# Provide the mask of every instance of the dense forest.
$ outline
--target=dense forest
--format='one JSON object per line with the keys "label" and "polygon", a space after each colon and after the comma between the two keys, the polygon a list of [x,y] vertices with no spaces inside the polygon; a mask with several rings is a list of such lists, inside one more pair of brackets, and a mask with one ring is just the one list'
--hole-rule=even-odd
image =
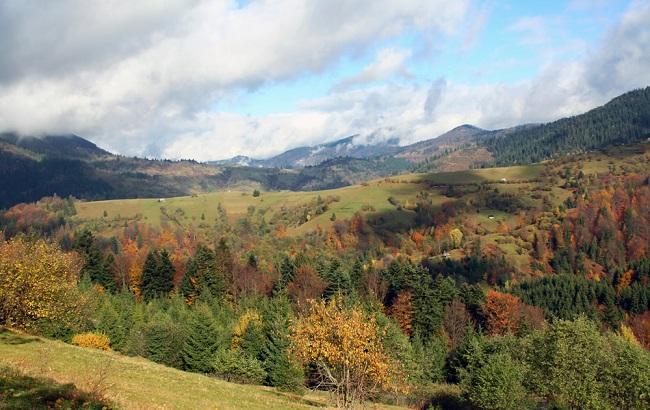
{"label": "dense forest", "polygon": [[615,98],[603,106],[594,109],[584,114],[513,132],[501,137],[498,136],[481,141],[493,155],[495,164],[500,165],[525,164],[537,162],[562,154],[582,152],[602,148],[612,144],[625,144],[645,140],[650,136],[650,87],[632,91]]}
{"label": "dense forest", "polygon": [[[352,407],[367,399],[422,407],[494,409],[551,408],[649,408],[650,400],[650,174],[647,143],[601,154],[584,154],[558,158],[543,165],[538,176],[511,181],[481,182],[468,172],[447,179],[467,182],[417,184],[389,178],[375,183],[405,190],[418,187],[411,199],[382,198],[394,208],[391,212],[362,211],[342,220],[329,210],[344,199],[325,196],[275,211],[250,205],[243,214],[229,215],[229,204],[209,203],[216,208],[216,218],[200,217],[189,225],[181,225],[184,210],[165,214],[159,224],[147,220],[109,219],[107,210],[99,220],[78,218],[82,203],[72,198],[46,197],[35,203],[14,205],[0,216],[4,240],[0,248],[0,324],[83,346],[108,349],[182,369],[240,383],[262,384],[299,393],[308,388],[331,392],[337,406]],[[330,224],[298,235],[290,231],[317,215],[328,215]],[[264,200],[266,192],[255,191],[252,196]],[[361,186],[371,195],[376,185]]]}

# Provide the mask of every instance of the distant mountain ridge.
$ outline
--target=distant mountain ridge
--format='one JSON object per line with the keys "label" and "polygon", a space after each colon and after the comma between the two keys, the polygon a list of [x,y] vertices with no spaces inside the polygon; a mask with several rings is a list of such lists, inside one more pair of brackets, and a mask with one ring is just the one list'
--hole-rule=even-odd
{"label": "distant mountain ridge", "polygon": [[[268,159],[256,159],[246,156],[238,156],[224,160],[207,162],[210,164],[251,167],[291,169],[315,166],[337,158],[370,159],[377,159],[389,156],[402,159],[415,164],[423,162],[437,155],[457,150],[462,147],[475,146],[479,140],[494,136],[512,132],[520,127],[500,130],[485,130],[469,124],[463,124],[437,137],[421,141],[405,146],[400,146],[398,138],[383,139],[372,134],[365,138],[357,135],[348,137],[331,142],[312,146],[305,146],[291,149]],[[471,163],[486,162],[492,159],[491,155],[483,148],[484,156]]]}
{"label": "distant mountain ridge", "polygon": [[15,133],[0,133],[0,142],[4,142],[40,155],[44,155],[61,158],[67,158],[88,159],[94,157],[99,157],[113,155],[105,150],[100,148],[95,144],[83,138],[73,134],[65,135],[48,135],[40,137],[28,136],[20,136]]}
{"label": "distant mountain ridge", "polygon": [[399,152],[399,139],[391,138],[373,143],[355,142],[360,136],[354,135],[331,142],[309,146],[304,146],[291,149],[267,159],[256,159],[241,155],[225,160],[209,161],[208,164],[246,166],[270,168],[299,168],[318,165],[328,160],[341,157],[347,157],[357,159],[366,159]]}
{"label": "distant mountain ridge", "polygon": [[545,124],[530,124],[499,130],[485,130],[465,123],[435,138],[400,147],[396,138],[386,138],[386,132],[362,136],[351,136],[328,143],[296,148],[266,160],[257,160],[242,156],[226,161],[203,163],[191,161],[152,160],[115,155],[76,135],[59,135],[39,137],[19,136],[13,133],[0,133],[0,209],[21,202],[30,202],[56,193],[61,196],[71,195],[84,199],[99,199],[177,196],[237,187],[243,189],[262,188],[270,190],[316,190],[340,187],[371,179],[412,171],[423,172],[454,171],[480,167],[538,162],[556,156],[605,148],[612,145],[638,142],[650,138],[650,87],[626,93],[586,113]]}

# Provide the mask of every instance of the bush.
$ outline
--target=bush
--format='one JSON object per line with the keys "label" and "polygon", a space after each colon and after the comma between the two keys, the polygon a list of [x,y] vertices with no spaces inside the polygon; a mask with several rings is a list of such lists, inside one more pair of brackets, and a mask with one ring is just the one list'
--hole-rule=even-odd
{"label": "bush", "polygon": [[213,368],[216,375],[228,381],[252,384],[261,384],[267,376],[260,361],[245,354],[239,349],[223,349],[218,351],[215,357]]}
{"label": "bush", "polygon": [[80,334],[75,335],[72,339],[72,344],[80,347],[91,348],[107,351],[111,351],[110,345],[110,341],[107,335],[91,332]]}
{"label": "bush", "polygon": [[524,377],[524,370],[520,363],[515,362],[507,353],[497,353],[487,357],[477,368],[470,370],[471,377],[464,381],[469,401],[478,409],[493,410],[515,410],[527,408],[527,392],[523,385]]}

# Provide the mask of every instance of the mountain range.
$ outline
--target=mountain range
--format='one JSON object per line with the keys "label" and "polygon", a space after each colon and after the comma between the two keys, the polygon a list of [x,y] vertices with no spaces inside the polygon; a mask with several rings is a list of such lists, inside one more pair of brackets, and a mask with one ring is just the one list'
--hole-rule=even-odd
{"label": "mountain range", "polygon": [[410,171],[431,172],[450,171],[497,165],[506,165],[538,162],[559,155],[603,148],[613,144],[629,143],[647,139],[650,135],[650,87],[623,94],[604,105],[586,113],[545,124],[528,124],[500,130],[485,130],[465,123],[435,138],[400,147],[396,138],[350,136],[333,142],[292,149],[269,159],[254,159],[241,156],[222,161],[203,163],[190,160],[155,160],[115,155],[76,135],[53,135],[40,137],[20,136],[14,133],[0,133],[0,209],[21,202],[29,202],[54,194],[90,199],[179,196],[228,188],[282,190],[313,190],[340,187],[371,179]]}
{"label": "mountain range", "polygon": [[224,160],[209,162],[218,165],[228,165],[251,166],[271,168],[296,168],[319,165],[323,162],[334,158],[345,157],[360,159],[364,159],[394,154],[400,151],[399,138],[382,139],[369,137],[364,141],[360,141],[360,137],[355,135],[327,143],[319,144],[312,146],[305,146],[292,149],[267,159],[256,159],[245,156],[238,156]]}

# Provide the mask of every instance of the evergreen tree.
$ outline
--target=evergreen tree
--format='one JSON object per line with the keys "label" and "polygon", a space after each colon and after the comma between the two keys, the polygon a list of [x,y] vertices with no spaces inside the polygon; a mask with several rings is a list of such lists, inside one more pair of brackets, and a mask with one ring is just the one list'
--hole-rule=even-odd
{"label": "evergreen tree", "polygon": [[149,252],[145,261],[142,272],[141,279],[142,284],[141,288],[142,294],[145,300],[150,300],[154,298],[169,294],[173,288],[173,281],[174,269],[169,258],[169,253],[165,250],[160,251],[154,250]]}
{"label": "evergreen tree", "polygon": [[144,326],[142,333],[144,356],[153,361],[169,366],[179,368],[182,366],[181,354],[184,344],[184,334],[180,325],[176,323],[166,313],[160,313]]}
{"label": "evergreen tree", "polygon": [[283,254],[278,269],[280,273],[280,277],[274,286],[274,293],[278,293],[285,290],[288,284],[294,279],[295,273],[297,268],[295,264],[287,254]]}
{"label": "evergreen tree", "polygon": [[107,335],[109,337],[111,344],[111,348],[121,352],[125,345],[127,328],[123,317],[114,307],[109,299],[106,299],[100,306],[97,313],[98,322],[96,326],[96,330]]}
{"label": "evergreen tree", "polygon": [[270,299],[263,313],[263,344],[259,359],[260,358],[267,373],[267,384],[278,388],[282,390],[294,391],[298,390],[302,387],[304,378],[302,368],[296,363],[292,362],[288,353],[289,345],[289,323],[291,311],[291,305],[286,297],[283,296]]}
{"label": "evergreen tree", "polygon": [[202,373],[209,373],[212,369],[214,356],[219,346],[220,336],[210,309],[205,305],[198,305],[192,311],[188,326],[188,333],[182,349],[182,354],[183,368],[190,371]]}
{"label": "evergreen tree", "polygon": [[226,285],[222,272],[217,265],[217,258],[215,252],[204,246],[199,246],[195,255],[188,263],[187,270],[182,286],[182,292],[184,296],[189,297],[196,296],[201,292],[206,290],[216,297],[221,298],[225,295]]}
{"label": "evergreen tree", "polygon": [[81,275],[87,277],[93,282],[99,284],[107,290],[112,292],[116,291],[116,287],[113,275],[111,271],[111,266],[113,262],[112,255],[104,259],[99,248],[96,243],[94,236],[88,229],[86,229],[76,236],[73,248],[84,258],[84,265],[81,271]]}

